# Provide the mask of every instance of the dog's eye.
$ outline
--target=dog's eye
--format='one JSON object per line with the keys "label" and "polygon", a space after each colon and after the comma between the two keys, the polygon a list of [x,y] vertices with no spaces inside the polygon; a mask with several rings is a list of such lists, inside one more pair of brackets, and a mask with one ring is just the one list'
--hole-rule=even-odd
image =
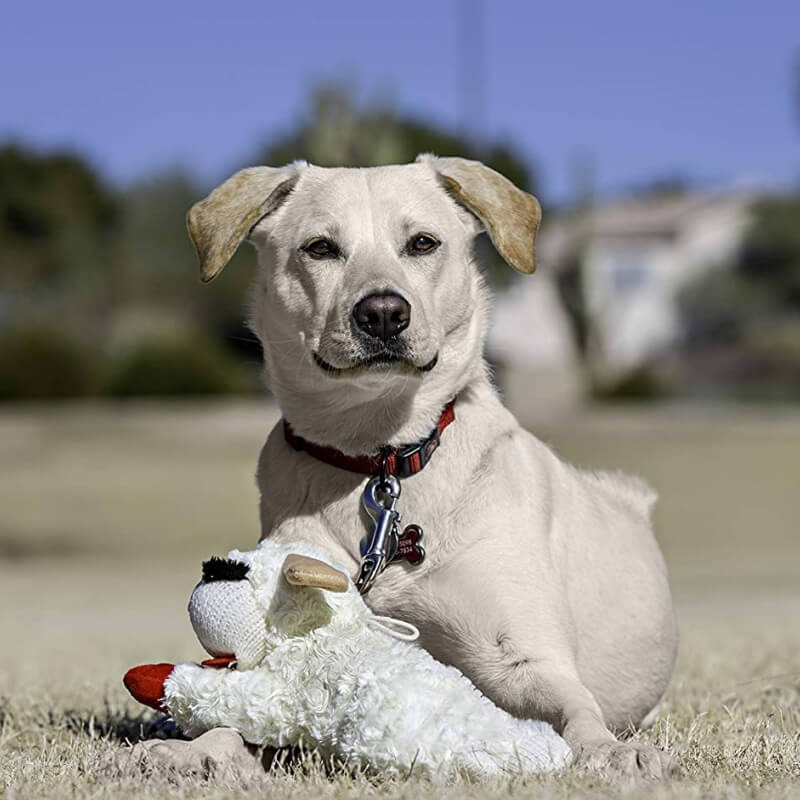
{"label": "dog's eye", "polygon": [[407,249],[410,254],[415,255],[427,254],[432,252],[441,244],[436,238],[429,234],[419,233],[412,237],[407,244]]}
{"label": "dog's eye", "polygon": [[339,254],[339,250],[336,244],[332,241],[323,237],[314,238],[303,246],[302,250],[314,258],[320,259],[329,258],[336,258]]}

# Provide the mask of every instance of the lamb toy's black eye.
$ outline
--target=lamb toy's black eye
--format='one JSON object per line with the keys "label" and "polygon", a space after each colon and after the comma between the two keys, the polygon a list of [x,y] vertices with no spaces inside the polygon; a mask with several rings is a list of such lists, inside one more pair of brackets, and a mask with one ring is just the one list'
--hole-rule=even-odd
{"label": "lamb toy's black eye", "polygon": [[318,237],[303,245],[302,249],[312,257],[317,259],[334,258],[338,256],[340,251],[337,245],[329,239],[322,237]]}
{"label": "lamb toy's black eye", "polygon": [[419,255],[431,253],[441,244],[436,238],[429,234],[419,233],[414,236],[408,241],[407,248],[408,252],[413,255]]}
{"label": "lamb toy's black eye", "polygon": [[220,558],[215,556],[202,564],[202,581],[206,583],[218,581],[234,581],[246,579],[250,567],[245,563],[230,559]]}

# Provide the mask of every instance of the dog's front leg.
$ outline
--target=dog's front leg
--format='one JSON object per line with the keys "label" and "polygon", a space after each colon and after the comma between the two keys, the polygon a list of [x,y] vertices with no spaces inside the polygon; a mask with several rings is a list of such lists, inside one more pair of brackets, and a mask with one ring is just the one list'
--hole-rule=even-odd
{"label": "dog's front leg", "polygon": [[162,769],[184,775],[193,775],[207,779],[238,781],[245,784],[264,775],[265,768],[274,752],[268,748],[264,750],[246,743],[236,730],[229,728],[214,728],[189,741],[177,739],[154,739],[139,742],[131,748],[124,748],[117,755],[117,765],[122,769],[127,769],[131,766],[149,769]]}
{"label": "dog's front leg", "polygon": [[673,758],[667,753],[647,743],[618,741],[605,724],[601,709],[589,690],[582,684],[575,668],[566,657],[519,661],[511,669],[514,674],[508,675],[506,684],[509,688],[504,704],[525,716],[548,719],[563,736],[572,749],[577,764],[603,773],[659,779],[669,776],[674,770]]}

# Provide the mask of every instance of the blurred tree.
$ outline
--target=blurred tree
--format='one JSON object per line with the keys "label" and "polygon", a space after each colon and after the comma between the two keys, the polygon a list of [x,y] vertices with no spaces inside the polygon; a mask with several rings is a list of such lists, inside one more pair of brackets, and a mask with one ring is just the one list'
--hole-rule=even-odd
{"label": "blurred tree", "polygon": [[[477,143],[466,136],[431,122],[400,113],[389,106],[376,103],[359,108],[351,89],[340,85],[324,85],[312,94],[310,112],[289,131],[266,143],[258,153],[254,162],[278,166],[301,158],[320,166],[376,166],[413,161],[419,153],[431,152],[441,156],[457,156],[480,160],[507,177],[522,189],[536,194],[535,175],[524,158],[505,142]],[[492,248],[486,237],[480,237],[476,255],[486,269],[489,280],[496,285],[504,283],[513,275]]]}
{"label": "blurred tree", "polygon": [[[224,390],[249,384],[227,374],[222,363],[233,352],[258,360],[259,347],[244,325],[246,292],[253,270],[243,268],[253,255],[241,251],[210,289],[200,283],[196,256],[185,230],[185,212],[204,193],[186,174],[170,171],[113,192],[81,156],[64,152],[40,153],[17,144],[0,145],[0,373],[0,396],[77,394],[106,389],[124,393],[144,391],[149,380],[163,392]],[[359,109],[347,87],[326,86],[313,93],[309,112],[287,133],[268,139],[252,163],[281,164],[302,158],[319,165],[371,166],[412,161],[420,151],[480,159],[529,191],[536,187],[524,159],[503,143],[480,145],[443,127],[400,114],[385,105],[373,104]],[[494,283],[512,276],[484,236],[476,251]],[[204,333],[223,347],[212,362],[185,358],[190,343]],[[37,383],[31,379],[46,356],[48,377]],[[115,379],[95,380],[98,374],[112,374]],[[46,348],[48,338],[65,346]],[[32,358],[23,358],[28,347]]]}
{"label": "blurred tree", "polygon": [[687,287],[680,297],[687,333],[682,354],[688,388],[713,393],[730,393],[746,399],[800,400],[800,195],[764,199],[754,207],[752,223],[732,269],[712,271]]}
{"label": "blurred tree", "polygon": [[113,396],[225,394],[251,392],[255,388],[256,375],[247,371],[239,364],[231,360],[217,342],[198,330],[188,331],[175,330],[167,333],[161,332],[145,333],[129,346],[123,347],[108,369],[103,386],[104,392]]}
{"label": "blurred tree", "polygon": [[122,219],[119,234],[123,269],[119,285],[125,303],[132,305],[181,306],[192,316],[198,307],[198,271],[195,254],[185,228],[186,210],[198,199],[201,192],[185,174],[178,172],[167,172],[136,183],[125,192],[121,199]]}
{"label": "blurred tree", "polygon": [[507,144],[499,142],[480,145],[458,132],[400,113],[388,106],[375,103],[359,109],[351,89],[339,85],[324,85],[312,94],[310,114],[288,132],[265,144],[259,154],[258,163],[278,165],[302,158],[320,166],[376,166],[413,161],[419,153],[432,152],[442,156],[458,156],[480,160],[503,174],[526,191],[535,192],[535,178],[526,161]]}
{"label": "blurred tree", "polygon": [[38,325],[34,322],[26,321],[24,325],[15,325],[3,329],[0,338],[0,398],[17,400],[30,398],[47,399],[87,395],[94,389],[96,365],[87,355],[81,343],[62,330],[57,337],[51,327]]}
{"label": "blurred tree", "polygon": [[105,290],[109,284],[114,238],[119,224],[119,207],[115,197],[86,162],[73,154],[57,152],[43,155],[17,145],[0,146],[0,280],[6,300],[3,317],[29,318],[42,312],[63,315],[71,319],[96,317],[109,300]]}
{"label": "blurred tree", "polygon": [[185,218],[187,210],[203,195],[203,191],[183,172],[167,172],[133,185],[122,198],[123,223],[120,230],[121,249],[124,265],[124,311],[120,316],[119,334],[126,345],[131,338],[146,336],[153,323],[162,326],[174,320],[176,327],[193,328],[204,332],[230,351],[240,354],[242,338],[249,342],[252,338],[244,325],[246,292],[252,277],[251,270],[242,267],[247,254],[240,253],[233,264],[216,279],[212,287],[201,284],[196,254],[186,231]]}
{"label": "blurred tree", "polygon": [[747,280],[767,290],[771,297],[771,302],[777,310],[790,313],[800,313],[800,195],[765,199],[755,207],[754,223],[744,243],[738,263],[740,273]]}

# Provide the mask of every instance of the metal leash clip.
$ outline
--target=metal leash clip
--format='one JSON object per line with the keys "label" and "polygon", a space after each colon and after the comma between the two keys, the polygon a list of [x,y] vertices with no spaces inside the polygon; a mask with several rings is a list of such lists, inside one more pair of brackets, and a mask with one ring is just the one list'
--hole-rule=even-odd
{"label": "metal leash clip", "polygon": [[361,565],[355,584],[361,594],[367,594],[375,580],[393,558],[397,550],[399,537],[398,528],[400,521],[400,515],[396,508],[401,489],[399,480],[392,475],[384,475],[370,479],[362,495],[362,503],[373,522],[373,530],[370,538],[363,549]]}

